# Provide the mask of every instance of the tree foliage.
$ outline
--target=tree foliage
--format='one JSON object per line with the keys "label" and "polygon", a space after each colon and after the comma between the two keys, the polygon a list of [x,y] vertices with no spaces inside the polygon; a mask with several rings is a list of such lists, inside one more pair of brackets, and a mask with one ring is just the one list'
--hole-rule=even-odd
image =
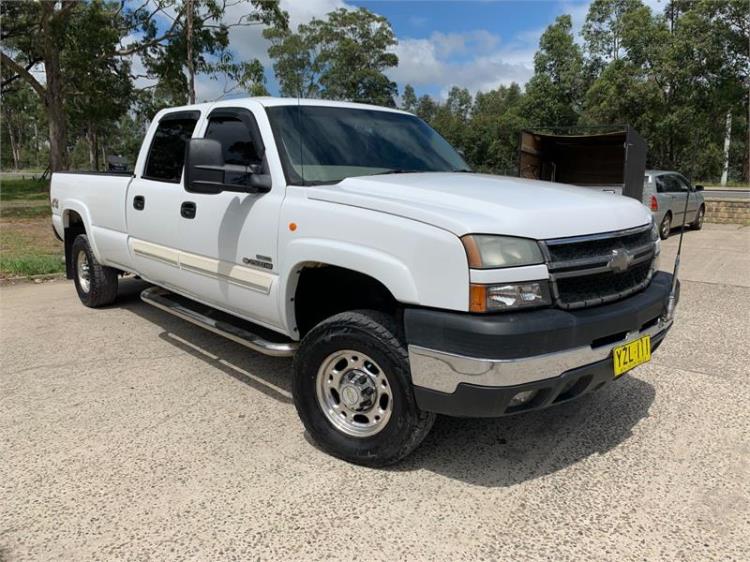
{"label": "tree foliage", "polygon": [[331,99],[338,99],[393,106],[398,87],[383,73],[398,64],[398,57],[389,49],[397,43],[388,20],[363,8],[352,10],[342,8],[328,14],[325,19],[314,18],[307,24],[301,24],[295,32],[279,29],[267,29],[264,34],[272,43],[268,53],[274,60],[274,71],[279,82],[282,95]]}
{"label": "tree foliage", "polygon": [[[466,153],[467,160],[476,170],[515,174],[519,133],[524,128],[564,128],[631,124],[648,140],[648,166],[676,170],[701,179],[719,178],[723,169],[725,137],[730,138],[729,177],[748,180],[750,151],[747,114],[750,107],[750,13],[745,0],[673,0],[660,12],[653,12],[639,0],[593,0],[582,31],[583,47],[575,40],[570,16],[560,16],[543,32],[534,61],[534,74],[523,91],[516,84],[476,94],[467,115],[465,95],[459,96],[460,88],[453,88],[443,104],[423,95],[415,104],[416,95],[402,96],[402,108],[415,112]],[[731,129],[727,129],[727,115],[731,115]]]}
{"label": "tree foliage", "polygon": [[[233,27],[262,26],[282,95],[359,101],[392,106],[399,92],[387,73],[398,64],[394,32],[386,19],[363,8],[338,10],[289,30],[288,17],[273,0],[61,0],[53,2],[0,2],[2,94],[2,165],[38,165],[48,156],[52,170],[73,166],[102,167],[108,154],[128,155],[132,163],[149,119],[162,107],[187,103],[195,98],[195,76],[207,77],[221,84],[220,91],[267,94],[261,55],[238,58],[230,45]],[[515,174],[519,133],[522,129],[631,124],[647,139],[649,166],[679,170],[702,179],[717,178],[726,170],[733,180],[750,177],[750,142],[748,120],[750,105],[750,13],[746,0],[670,0],[654,11],[641,0],[593,0],[579,37],[575,36],[570,15],[559,16],[542,34],[534,60],[534,74],[523,88],[515,83],[472,95],[461,83],[453,85],[441,100],[405,85],[399,105],[426,120],[466,154],[467,161],[478,171]]]}

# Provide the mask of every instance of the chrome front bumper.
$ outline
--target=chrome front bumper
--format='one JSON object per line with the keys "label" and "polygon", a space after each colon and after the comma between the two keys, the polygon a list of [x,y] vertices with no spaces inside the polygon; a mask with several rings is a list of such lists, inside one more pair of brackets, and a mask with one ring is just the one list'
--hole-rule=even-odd
{"label": "chrome front bumper", "polygon": [[630,332],[622,340],[596,347],[587,346],[529,357],[499,360],[482,359],[463,356],[430,349],[410,344],[408,348],[413,385],[445,393],[453,393],[461,383],[487,387],[508,387],[531,383],[560,376],[567,371],[601,361],[610,357],[614,348],[649,334],[654,341],[660,341],[672,324],[672,320],[660,322],[642,331]]}

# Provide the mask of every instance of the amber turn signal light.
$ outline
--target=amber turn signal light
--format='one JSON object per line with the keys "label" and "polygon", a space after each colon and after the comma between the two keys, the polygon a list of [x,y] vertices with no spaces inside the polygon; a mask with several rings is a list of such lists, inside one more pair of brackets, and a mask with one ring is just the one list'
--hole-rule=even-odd
{"label": "amber turn signal light", "polygon": [[480,312],[478,313],[486,312],[487,308],[487,285],[471,284],[470,287],[470,299],[469,308],[470,312]]}

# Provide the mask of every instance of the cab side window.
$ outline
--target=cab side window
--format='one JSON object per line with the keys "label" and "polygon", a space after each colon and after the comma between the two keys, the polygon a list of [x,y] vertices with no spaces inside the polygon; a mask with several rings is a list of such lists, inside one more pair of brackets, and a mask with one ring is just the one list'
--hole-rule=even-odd
{"label": "cab side window", "polygon": [[143,177],[147,179],[172,183],[180,183],[184,164],[186,142],[191,137],[198,120],[198,113],[194,114],[167,115],[162,118],[155,132],[148,155]]}
{"label": "cab side window", "polygon": [[224,178],[225,183],[241,186],[249,186],[252,174],[260,174],[267,173],[267,164],[264,158],[264,152],[259,130],[256,121],[250,112],[241,110],[228,109],[220,109],[210,115],[205,138],[217,140],[221,144],[224,162],[225,173]]}
{"label": "cab side window", "polygon": [[221,144],[225,164],[249,167],[262,165],[262,158],[253,140],[248,126],[238,118],[227,116],[210,117],[205,137],[211,139],[218,140]]}

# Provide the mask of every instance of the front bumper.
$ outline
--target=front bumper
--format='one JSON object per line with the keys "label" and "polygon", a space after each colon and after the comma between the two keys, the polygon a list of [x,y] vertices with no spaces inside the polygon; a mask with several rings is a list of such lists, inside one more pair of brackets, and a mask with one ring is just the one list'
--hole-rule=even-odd
{"label": "front bumper", "polygon": [[[592,308],[569,311],[550,309],[486,316],[421,309],[407,309],[404,317],[413,384],[418,405],[425,410],[449,415],[471,417],[493,417],[539,408],[569,400],[596,389],[613,379],[612,348],[645,335],[651,336],[652,352],[661,344],[673,321],[664,318],[672,280],[671,274],[658,272],[645,290],[621,301]],[[518,405],[511,402],[514,396],[525,391],[535,391],[530,401]]]}

